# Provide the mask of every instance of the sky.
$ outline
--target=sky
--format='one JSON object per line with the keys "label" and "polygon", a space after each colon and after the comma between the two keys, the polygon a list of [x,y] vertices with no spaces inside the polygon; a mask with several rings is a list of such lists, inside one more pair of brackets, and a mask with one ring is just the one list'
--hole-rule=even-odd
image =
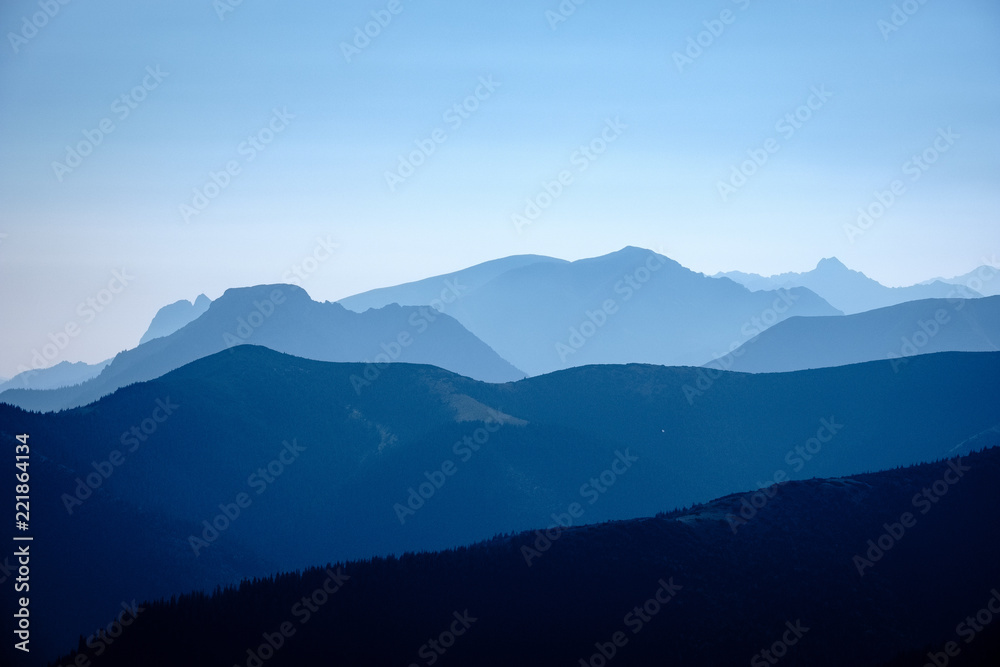
{"label": "sky", "polygon": [[732,269],[766,274],[808,270],[829,256],[890,286],[967,273],[1000,251],[1000,7],[994,0],[820,1],[715,0],[691,3],[516,0],[490,4],[421,0],[280,3],[246,0],[68,2],[7,0],[0,11],[0,292],[3,315],[0,375],[11,376],[48,343],[65,342],[48,362],[101,360],[135,345],[160,306],[203,293],[215,299],[228,287],[285,282],[298,266],[301,285],[317,300],[335,300],[364,290],[432,276],[503,256],[532,253],[572,260],[605,254],[629,245],[651,248],[707,275]]}

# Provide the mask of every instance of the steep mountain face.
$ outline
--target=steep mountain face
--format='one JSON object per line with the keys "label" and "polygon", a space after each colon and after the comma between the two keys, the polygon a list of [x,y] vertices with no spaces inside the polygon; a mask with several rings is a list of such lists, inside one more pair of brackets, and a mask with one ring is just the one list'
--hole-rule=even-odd
{"label": "steep mountain face", "polygon": [[341,302],[357,310],[373,303],[393,302],[415,305],[434,298],[443,309],[514,365],[532,375],[588,364],[649,363],[669,365],[693,365],[727,352],[773,324],[793,315],[833,315],[841,313],[810,291],[802,288],[755,293],[733,282],[710,279],[652,251],[630,246],[616,253],[575,262],[535,261],[512,267],[505,264],[489,267],[496,275],[486,281],[485,265],[467,270],[479,279],[461,284],[446,276],[360,295]]}
{"label": "steep mountain face", "polygon": [[[915,357],[897,374],[887,362],[785,374],[706,373],[706,369],[641,366],[583,367],[508,384],[484,384],[430,366],[390,364],[357,392],[364,364],[334,364],[300,359],[255,346],[239,346],[185,366],[155,380],[125,387],[88,407],[41,415],[0,404],[0,437],[30,432],[39,454],[68,472],[62,477],[38,475],[31,488],[84,534],[102,534],[104,516],[88,512],[95,488],[133,512],[144,512],[174,526],[167,537],[171,558],[219,559],[216,566],[199,571],[200,581],[222,584],[332,560],[453,547],[504,532],[549,527],[572,512],[573,526],[642,516],[774,482],[882,469],[961,454],[991,441],[1000,418],[995,389],[1000,353],[951,353]],[[158,581],[119,569],[122,539],[87,541],[87,559],[69,559],[39,573],[39,606],[58,606],[80,622],[66,627],[71,639],[102,621],[90,598],[65,596],[78,580],[101,579],[107,598],[147,598],[163,594]]]}
{"label": "steep mountain face", "polygon": [[744,372],[780,372],[836,366],[880,359],[890,359],[895,370],[904,367],[914,355],[950,351],[1000,351],[1000,296],[974,299],[930,299],[911,302],[842,317],[794,317],[769,328],[730,354],[710,362],[706,366]]}
{"label": "steep mountain face", "polygon": [[197,318],[208,309],[211,302],[206,295],[200,294],[193,303],[187,300],[181,300],[163,307],[157,312],[146,331],[140,340],[141,344],[153,339],[169,335]]}
{"label": "steep mountain face", "polygon": [[313,302],[304,290],[294,285],[261,286],[227,290],[202,316],[172,334],[152,340],[126,352],[120,353],[100,375],[76,387],[46,391],[9,390],[0,394],[0,400],[32,410],[56,410],[84,405],[131,383],[152,379],[197,359],[249,342],[310,359],[371,363],[359,376],[361,385],[380,373],[380,367],[391,361],[432,364],[473,378],[494,382],[511,381],[525,376],[451,318],[430,308],[406,308],[395,305],[357,315],[337,304]]}
{"label": "steep mountain face", "polygon": [[803,273],[790,272],[767,277],[734,271],[716,274],[715,278],[728,278],[754,290],[806,287],[846,314],[853,314],[915,300],[934,298],[972,298],[983,296],[980,292],[965,286],[958,286],[940,282],[896,288],[885,287],[861,272],[850,270],[835,258],[821,259],[814,270]]}
{"label": "steep mountain face", "polygon": [[103,665],[301,665],[305,664],[426,665],[651,665],[657,664],[708,665],[877,666],[904,652],[918,661],[892,664],[986,665],[996,657],[997,639],[985,619],[995,619],[1000,540],[990,515],[1000,501],[1000,450],[994,447],[982,453],[874,474],[783,483],[758,494],[749,491],[653,518],[500,536],[465,549],[323,566],[248,583],[216,593],[145,605],[143,613],[102,658]]}
{"label": "steep mountain face", "polygon": [[50,367],[25,371],[0,384],[0,393],[9,389],[53,389],[72,386],[86,381],[97,376],[113,359],[108,359],[96,364],[88,364],[84,362],[74,362],[62,361]]}

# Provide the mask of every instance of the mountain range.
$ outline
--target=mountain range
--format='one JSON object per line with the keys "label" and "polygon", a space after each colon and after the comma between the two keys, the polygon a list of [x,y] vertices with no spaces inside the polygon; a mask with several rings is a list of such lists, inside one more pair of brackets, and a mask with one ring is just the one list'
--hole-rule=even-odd
{"label": "mountain range", "polygon": [[936,278],[921,284],[926,284],[938,281],[967,287],[986,296],[995,296],[1000,295],[1000,280],[995,280],[1000,270],[1000,264],[997,260],[995,255],[991,258],[983,258],[987,262],[968,273],[950,278]]}
{"label": "mountain range", "polygon": [[[963,610],[977,611],[997,584],[996,533],[988,519],[1000,469],[1000,296],[989,296],[993,275],[985,265],[965,277],[889,289],[829,258],[807,274],[704,276],[650,250],[628,247],[610,255],[571,262],[532,254],[505,258],[436,277],[356,295],[336,303],[315,301],[297,285],[260,285],[168,304],[158,311],[138,346],[97,365],[63,363],[19,375],[0,387],[0,440],[30,433],[32,522],[31,619],[34,646],[29,665],[72,664],[401,664],[653,664],[668,659],[682,664],[923,665],[948,649]],[[1000,652],[1000,631],[986,628],[948,664],[988,664]],[[0,584],[16,573],[16,556],[0,557]],[[0,611],[12,619],[19,603],[4,595]],[[119,634],[115,618],[137,620]]]}
{"label": "mountain range", "polygon": [[902,369],[914,355],[948,351],[1000,351],[1000,296],[974,299],[925,299],[841,317],[794,317],[776,324],[725,356],[707,364],[715,368],[748,372],[779,372],[836,366],[880,359],[889,359],[894,370]]}
{"label": "mountain range", "polygon": [[99,375],[76,386],[49,390],[9,389],[0,394],[0,400],[32,410],[58,410],[85,405],[128,384],[154,378],[203,357],[249,342],[312,359],[331,361],[363,361],[370,365],[358,374],[358,390],[379,375],[384,364],[394,361],[433,364],[477,379],[500,382],[518,379],[525,375],[505,361],[453,319],[428,307],[402,307],[395,305],[358,314],[333,303],[312,301],[304,290],[294,285],[266,285],[227,290],[205,313],[173,333],[149,341],[117,355]]}
{"label": "mountain range", "polygon": [[[988,510],[1000,504],[1000,448],[987,451],[884,472],[777,484],[758,504],[750,491],[646,518],[578,527],[569,517],[553,530],[506,534],[460,549],[323,565],[228,586],[210,596],[198,593],[144,604],[133,625],[103,653],[101,665],[422,665],[608,665],[682,664],[695,666],[784,664],[792,666],[993,665],[1000,643],[992,609],[999,600],[997,551],[1000,541]],[[78,654],[66,656],[61,664],[95,653],[81,642]],[[749,517],[733,531],[733,517]]]}
{"label": "mountain range", "polygon": [[847,314],[853,314],[915,300],[934,298],[975,298],[983,295],[979,290],[973,289],[964,283],[959,285],[937,281],[905,287],[886,287],[858,271],[851,270],[835,258],[826,258],[819,261],[815,269],[802,273],[789,272],[766,277],[755,274],[736,271],[715,274],[716,278],[727,278],[754,290],[771,290],[783,288],[804,287],[815,292],[836,308]]}
{"label": "mountain range", "polygon": [[169,335],[196,319],[207,310],[211,302],[205,294],[200,294],[193,302],[186,300],[180,300],[163,307],[156,313],[147,330],[140,339],[140,345],[153,339]]}
{"label": "mountain range", "polygon": [[54,389],[76,385],[96,377],[112,360],[108,359],[96,364],[88,364],[84,362],[76,362],[62,361],[52,366],[39,369],[25,370],[0,384],[0,393],[9,389]]}
{"label": "mountain range", "polygon": [[[117,539],[88,540],[85,554],[43,572],[47,587],[37,594],[40,624],[67,630],[62,645],[100,620],[123,599],[153,599],[179,589],[167,573],[186,573],[204,589],[333,560],[451,548],[505,532],[547,527],[572,511],[575,525],[640,517],[772,483],[877,470],[964,454],[995,440],[1000,411],[993,388],[1000,369],[1000,353],[949,353],[918,356],[899,374],[886,361],[786,374],[723,373],[705,386],[702,369],[639,365],[582,367],[507,384],[485,384],[428,365],[392,364],[359,395],[351,381],[365,366],[307,360],[246,344],[199,360],[153,380],[125,387],[89,406],[43,415],[0,404],[1,437],[31,432],[37,455],[55,466],[33,477],[41,525],[54,544],[71,521],[70,534],[115,534]],[[121,567],[120,544],[144,549],[142,567]],[[106,533],[108,502],[125,518]]]}
{"label": "mountain range", "polygon": [[841,313],[808,289],[796,288],[754,292],[736,283],[708,278],[650,250],[630,247],[599,257],[571,262],[536,256],[511,257],[413,283],[366,292],[338,302],[356,312],[393,303],[407,305],[436,304],[518,368],[533,376],[586,364],[653,363],[667,365],[694,365],[729,351],[773,323],[794,315],[835,315]]}
{"label": "mountain range", "polygon": [[[465,366],[442,351],[427,357],[413,357],[410,350],[378,358],[433,363],[481,379],[509,379],[595,363],[652,363],[668,365],[699,365],[713,358],[726,358],[770,327],[794,317],[818,317],[843,314],[831,302],[854,314],[878,305],[945,296],[952,302],[990,292],[997,270],[987,264],[964,276],[902,288],[887,288],[833,259],[822,260],[813,272],[764,277],[737,272],[718,274],[712,280],[652,251],[629,247],[612,254],[574,262],[537,255],[512,256],[479,264],[459,271],[396,286],[376,289],[339,300],[340,306],[359,314],[389,306],[423,307],[425,315],[410,315],[430,323],[438,314],[454,319],[516,370],[497,373],[495,355],[480,349],[469,358],[490,357]],[[0,385],[2,400],[34,409],[62,409],[86,403],[122,385],[112,374],[132,381],[156,377],[151,373],[131,368],[142,358],[164,355],[141,346],[153,340],[171,336],[208,313],[211,300],[203,294],[193,301],[181,300],[159,309],[137,347],[116,361],[115,372],[97,378],[112,359],[96,364],[66,363],[22,373]],[[341,336],[303,348],[298,339],[303,333],[286,331],[270,336],[268,346],[310,358],[352,361],[374,358],[384,351],[377,349],[361,358]],[[840,347],[833,361],[797,365],[757,363],[759,369],[789,369],[883,358],[861,348]],[[921,352],[994,349],[974,341],[965,342],[952,333]],[[215,342],[157,365],[160,373],[219,349]],[[345,329],[327,310],[322,317],[307,317],[300,325],[320,336],[328,325]],[[4,392],[15,389],[59,389],[94,380],[85,387],[56,393]],[[391,350],[396,350],[390,334],[373,333]],[[234,310],[225,302],[242,298],[228,291],[222,309]],[[301,288],[287,285],[287,290],[300,294]],[[239,327],[238,317],[228,328]],[[244,309],[253,316],[253,304]],[[796,350],[807,344],[797,340]],[[732,287],[730,280],[746,288]],[[217,325],[215,314],[207,317]]]}

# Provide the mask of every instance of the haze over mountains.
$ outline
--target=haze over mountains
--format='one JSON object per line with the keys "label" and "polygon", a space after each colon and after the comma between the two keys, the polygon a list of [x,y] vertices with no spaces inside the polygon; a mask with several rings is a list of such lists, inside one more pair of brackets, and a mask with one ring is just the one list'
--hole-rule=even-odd
{"label": "haze over mountains", "polygon": [[[333,560],[456,546],[508,531],[544,528],[575,503],[581,508],[576,524],[644,516],[777,481],[849,474],[956,456],[994,441],[1000,414],[993,387],[1000,371],[1000,353],[923,355],[897,375],[886,361],[816,371],[768,375],[725,373],[701,390],[701,369],[638,365],[582,367],[510,384],[484,384],[430,366],[392,364],[358,394],[352,380],[365,366],[304,360],[255,346],[239,346],[182,367],[155,380],[126,387],[92,405],[58,414],[33,414],[0,404],[0,424],[32,432],[37,454],[58,465],[59,477],[36,476],[34,485],[53,526],[71,517],[75,530],[100,534],[107,518],[96,498],[113,499],[138,535],[89,543],[86,558],[61,561],[55,571],[44,571],[47,592],[39,592],[39,609],[55,608],[72,634],[94,626],[122,599],[149,599],[166,593],[161,571],[196,573],[199,587]],[[145,556],[142,568],[122,569],[115,554],[132,541],[151,550],[164,537],[148,535],[140,516],[161,527],[173,525],[158,557]],[[233,515],[242,492],[251,501]],[[189,564],[208,555],[212,567]],[[104,588],[96,599],[91,582],[96,579]]]}
{"label": "haze over mountains", "polygon": [[958,285],[936,281],[925,284],[894,288],[886,287],[857,271],[850,270],[835,258],[826,258],[821,260],[812,271],[801,273],[789,272],[767,277],[736,271],[715,274],[716,278],[728,278],[754,290],[771,290],[781,288],[805,287],[820,295],[832,305],[848,315],[915,300],[933,298],[969,298],[982,296],[981,292],[970,288],[966,284]]}
{"label": "haze over mountains", "polygon": [[32,389],[52,389],[71,386],[79,384],[97,376],[112,360],[108,359],[96,364],[88,364],[84,362],[74,362],[62,361],[52,366],[35,370],[27,370],[20,373],[0,384],[0,393],[9,389],[27,388]]}
{"label": "haze over mountains", "polygon": [[[87,545],[73,559],[42,555],[34,563],[43,586],[33,594],[39,641],[64,653],[133,600],[146,601],[267,576],[239,592],[267,602],[232,604],[236,591],[153,607],[164,628],[184,626],[177,610],[250,625],[274,621],[275,581],[311,586],[289,572],[325,563],[451,549],[458,551],[350,566],[397,578],[419,566],[429,582],[454,567],[474,602],[514,629],[496,585],[530,598],[548,592],[541,616],[573,619],[582,634],[551,654],[589,656],[615,619],[584,607],[579,578],[609,562],[650,575],[654,564],[676,563],[698,593],[675,606],[686,614],[718,614],[715,601],[728,599],[744,615],[764,584],[779,592],[757,621],[744,623],[723,645],[679,621],[680,634],[651,633],[650,650],[727,662],[767,639],[779,617],[805,605],[829,632],[881,627],[893,639],[861,638],[873,665],[942,638],[942,618],[965,604],[996,567],[975,561],[947,611],[920,607],[903,575],[925,576],[932,563],[951,568],[960,556],[923,544],[920,557],[884,580],[882,566],[861,582],[851,580],[851,558],[832,558],[879,527],[876,511],[930,472],[892,470],[991,448],[963,504],[939,516],[966,532],[949,545],[981,550],[997,539],[968,504],[988,501],[1000,433],[1000,297],[958,298],[965,288],[939,282],[894,292],[828,259],[802,285],[755,291],[725,277],[706,277],[649,250],[630,247],[605,256],[572,262],[532,255],[505,258],[433,278],[320,304],[295,285],[232,288],[215,300],[180,301],[160,309],[141,343],[101,367],[66,363],[25,376],[47,390],[10,385],[0,396],[0,433],[31,433],[35,462],[32,479],[39,543]],[[846,316],[825,299],[860,295],[878,299],[946,288],[949,298],[919,299]],[[575,527],[551,551],[538,571],[525,563],[523,547],[567,520]],[[201,655],[247,665],[243,636],[220,631]],[[386,590],[361,586],[368,602],[347,596],[330,617],[364,618]],[[747,505],[754,489],[780,484],[771,519],[752,526],[771,508]],[[591,602],[612,610],[647,583],[637,574],[628,596],[603,589]],[[499,659],[494,636],[467,646],[475,665]],[[398,638],[425,631],[393,607]],[[821,664],[829,648],[804,651],[784,664]],[[274,661],[315,658],[319,637]],[[128,642],[159,644],[158,629],[143,624]],[[532,621],[516,632],[534,642],[546,622]],[[400,600],[420,599],[421,585],[400,583]],[[615,664],[648,664],[649,654],[639,648]],[[814,606],[822,587],[838,589],[826,605]],[[536,531],[471,547],[464,546],[510,532]],[[356,661],[377,665],[374,655],[345,651]],[[655,514],[699,503],[709,504],[651,520]],[[888,470],[870,481],[842,478]],[[136,659],[125,647],[115,660]]]}
{"label": "haze over mountains", "polygon": [[363,293],[339,302],[357,312],[391,303],[414,305],[435,302],[513,365],[532,375],[593,363],[651,363],[669,365],[694,365],[732,349],[769,325],[793,315],[834,315],[840,312],[805,288],[755,293],[735,283],[708,278],[650,250],[627,246],[624,250],[599,257],[571,262],[530,256],[513,257],[415,283]]}
{"label": "haze over mountains", "polygon": [[[296,332],[282,332],[269,347],[316,359],[358,361],[364,358],[434,363],[480,379],[511,379],[594,363],[653,363],[667,365],[697,365],[731,352],[775,324],[796,316],[810,317],[843,314],[830,303],[845,304],[844,312],[866,310],[868,305],[938,295],[954,299],[974,297],[992,288],[997,270],[987,264],[965,276],[904,288],[887,288],[832,259],[822,260],[814,271],[803,274],[783,274],[768,278],[734,272],[707,278],[647,249],[628,247],[609,255],[573,262],[536,255],[506,257],[420,281],[373,290],[343,299],[337,303],[356,313],[398,305],[425,308],[422,321],[443,313],[442,322],[453,318],[517,371],[497,371],[495,358],[480,369],[476,360],[463,367],[457,360],[417,355],[405,348],[395,357],[381,349],[382,343],[395,353],[393,334],[379,333],[379,346],[360,358],[354,353],[339,355],[331,349],[345,343],[334,335],[326,349],[297,347]],[[126,381],[144,380],[222,348],[214,343],[158,364],[154,371],[129,372],[128,368],[150,355],[169,358],[141,346],[115,362],[114,373],[101,373],[110,360],[98,364],[63,364],[18,375],[0,386],[2,400],[34,409],[62,409],[93,400],[122,384],[110,375],[120,375]],[[202,294],[193,302],[182,300],[160,308],[142,338],[142,344],[171,336],[206,314],[212,301]],[[955,333],[938,339],[926,351],[992,350],[988,345],[962,342]],[[876,358],[869,352],[840,346],[831,364],[841,359],[853,362]],[[346,330],[326,315],[299,322],[307,330],[333,326]],[[78,390],[41,394],[5,391],[13,389],[60,389],[95,379]],[[495,356],[481,348],[470,358]],[[401,325],[395,334],[403,334],[414,326]],[[255,310],[250,303],[244,312],[248,317]],[[240,326],[237,317],[228,329]],[[733,287],[731,279],[746,287]],[[212,328],[220,324],[214,314]]]}
{"label": "haze over mountains", "polygon": [[140,339],[141,344],[153,339],[171,334],[197,318],[208,309],[211,300],[202,293],[193,302],[186,300],[180,300],[163,307],[156,313],[147,330]]}
{"label": "haze over mountains", "polygon": [[1000,296],[975,299],[930,299],[910,302],[844,317],[795,317],[776,324],[724,357],[715,360],[707,365],[728,370],[748,372],[779,372],[828,367],[890,358],[894,370],[903,367],[913,355],[947,351],[1000,351]]}
{"label": "haze over mountains", "polygon": [[993,296],[1000,295],[1000,280],[996,279],[1000,271],[1000,264],[995,255],[991,258],[987,259],[987,263],[968,273],[950,278],[938,278],[925,282],[930,283],[937,281],[964,286],[981,293],[985,296]]}
{"label": "haze over mountains", "polygon": [[[43,391],[10,389],[0,394],[0,400],[34,410],[55,410],[84,405],[128,384],[154,378],[197,359],[248,342],[308,358],[332,361],[348,361],[429,363],[478,379],[501,382],[518,379],[524,376],[453,319],[430,308],[390,306],[358,315],[334,303],[312,301],[304,290],[294,285],[261,286],[231,289],[211,304],[204,314],[172,334],[143,343],[136,348],[121,353],[96,377],[77,386]],[[372,367],[366,374],[377,375],[379,369]]]}

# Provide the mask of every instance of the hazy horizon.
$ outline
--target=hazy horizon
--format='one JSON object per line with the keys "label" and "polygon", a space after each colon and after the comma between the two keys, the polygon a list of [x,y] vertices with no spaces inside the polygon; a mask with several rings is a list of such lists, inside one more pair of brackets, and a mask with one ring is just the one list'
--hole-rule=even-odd
{"label": "hazy horizon", "polygon": [[[894,3],[778,4],[739,0],[673,8],[645,1],[627,5],[515,2],[490,7],[381,0],[332,6],[314,1],[278,7],[244,2],[59,4],[48,15],[37,1],[17,0],[0,7],[0,82],[2,173],[0,180],[0,297],[7,317],[0,375],[9,376],[71,321],[82,331],[55,360],[95,362],[134,346],[159,307],[203,293],[214,298],[230,287],[280,282],[294,266],[335,243],[336,249],[301,285],[318,301],[450,272],[507,255],[536,254],[573,260],[607,254],[628,245],[651,248],[705,275],[737,270],[765,275],[811,270],[822,257],[833,257],[889,287],[967,273],[1000,251],[1000,6],[985,0],[916,4],[914,12],[897,14]],[[119,270],[133,278],[92,322],[80,317],[77,306],[107,288]],[[860,229],[859,209],[874,216]]]}

